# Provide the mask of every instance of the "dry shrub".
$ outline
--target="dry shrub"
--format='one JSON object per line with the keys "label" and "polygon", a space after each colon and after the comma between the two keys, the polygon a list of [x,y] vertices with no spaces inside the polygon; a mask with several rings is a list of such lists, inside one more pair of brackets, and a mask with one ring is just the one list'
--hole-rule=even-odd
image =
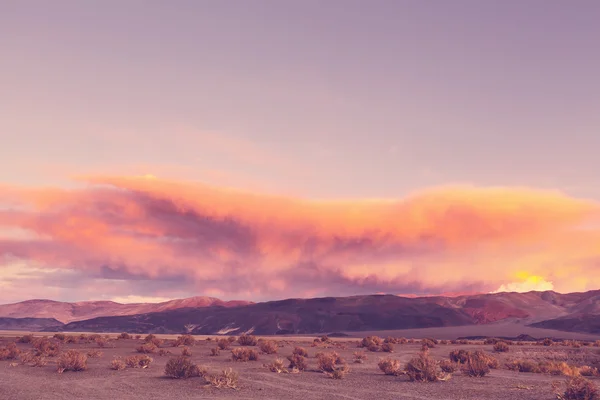
{"label": "dry shrub", "polygon": [[137,340],[141,339],[142,335],[137,334],[136,336],[135,334],[135,339]]}
{"label": "dry shrub", "polygon": [[316,353],[317,363],[317,368],[322,371],[327,372],[332,372],[336,369],[336,365],[341,365],[345,364],[344,360],[341,358],[337,352],[331,352],[327,353]]}
{"label": "dry shrub", "polygon": [[590,377],[591,376],[597,376],[599,375],[598,370],[597,368],[585,365],[579,368],[579,374],[582,376]]}
{"label": "dry shrub", "polygon": [[192,356],[192,354],[191,350],[187,347],[183,347],[181,355],[183,356],[190,357]]}
{"label": "dry shrub", "polygon": [[177,338],[173,345],[173,347],[182,346],[193,346],[195,343],[195,339],[192,335],[186,334],[187,335],[182,335]]}
{"label": "dry shrub", "polygon": [[405,372],[411,381],[428,382],[432,382],[440,380],[447,380],[449,376],[440,374],[437,370],[437,362],[431,358],[428,351],[421,351],[418,356],[411,359],[405,367]]}
{"label": "dry shrub", "polygon": [[596,340],[593,344],[594,347],[600,347],[600,340]]}
{"label": "dry shrub", "polygon": [[290,361],[288,368],[294,368],[300,371],[305,371],[308,367],[308,366],[306,358],[302,355],[294,353],[286,358]]}
{"label": "dry shrub", "polygon": [[57,333],[52,337],[60,341],[64,342],[66,339],[66,335],[63,333]]}
{"label": "dry shrub", "polygon": [[363,363],[368,358],[366,354],[362,351],[357,351],[353,353],[354,363]]}
{"label": "dry shrub", "polygon": [[384,340],[384,343],[398,344],[398,339],[390,336],[388,337]]}
{"label": "dry shrub", "polygon": [[372,344],[374,345],[369,346],[367,349],[371,352],[376,352],[380,351],[380,346],[378,345]]}
{"label": "dry shrub", "polygon": [[103,337],[99,337],[94,340],[94,342],[99,346],[97,347],[103,348],[107,347],[109,343],[109,340]]}
{"label": "dry shrub", "polygon": [[19,343],[27,344],[32,342],[34,340],[34,336],[30,334],[22,336],[16,341]]}
{"label": "dry shrub", "polygon": [[129,334],[124,332],[125,333],[121,333],[117,338],[118,339],[130,339],[133,337]]}
{"label": "dry shrub", "polygon": [[562,393],[558,391],[558,384],[553,384],[558,400],[600,400],[600,393],[596,385],[595,385],[590,381],[582,377],[574,377],[565,381],[565,389]]}
{"label": "dry shrub", "polygon": [[380,360],[378,364],[379,369],[386,375],[398,376],[403,374],[402,368],[399,360],[389,358],[385,358]]}
{"label": "dry shrub", "polygon": [[570,365],[564,362],[548,361],[541,361],[538,365],[539,370],[543,373],[547,373],[553,375],[561,375],[574,377],[580,375],[580,370],[576,366]]}
{"label": "dry shrub", "polygon": [[[36,357],[34,353],[29,351],[27,352],[21,352],[18,356],[21,364],[27,364],[33,361],[35,357]],[[1,353],[1,348],[0,351]]]}
{"label": "dry shrub", "polygon": [[[359,344],[359,347],[366,348],[370,350],[371,351],[378,351],[379,348],[382,342],[381,338],[380,338],[376,336],[369,336],[364,338],[363,338]],[[376,349],[378,350],[371,350],[373,349],[377,348]]]}
{"label": "dry shrub", "polygon": [[422,347],[423,348],[427,347],[428,348],[435,348],[436,344],[437,344],[435,340],[433,339],[426,338],[421,341]]}
{"label": "dry shrub", "polygon": [[224,370],[218,375],[212,375],[208,377],[208,382],[213,386],[217,388],[226,388],[237,389],[237,385],[239,376],[238,373],[229,368]]}
{"label": "dry shrub", "polygon": [[87,369],[87,358],[86,354],[74,350],[70,350],[60,355],[57,364],[57,369],[58,373],[62,373],[66,371],[83,371]]}
{"label": "dry shrub", "polygon": [[231,336],[227,337],[227,340],[231,343],[233,343],[237,341],[237,337],[235,336]]}
{"label": "dry shrub", "polygon": [[157,354],[160,356],[165,356],[171,354],[171,352],[165,349],[159,349]]}
{"label": "dry shrub", "polygon": [[326,372],[326,373],[329,378],[336,379],[342,379],[350,372],[350,368],[346,365],[345,364],[341,366],[336,368],[331,372]]}
{"label": "dry shrub", "polygon": [[258,353],[256,350],[247,348],[243,348],[239,347],[241,348],[236,348],[231,350],[232,356],[232,360],[235,361],[240,361],[244,362],[251,361],[257,361],[258,359]]}
{"label": "dry shrub", "polygon": [[214,341],[213,340],[213,338],[212,337],[208,337],[204,340],[208,342]]}
{"label": "dry shrub", "polygon": [[490,357],[481,351],[477,351],[469,356],[466,363],[461,368],[464,374],[471,377],[482,377],[490,372]]}
{"label": "dry shrub", "polygon": [[146,368],[152,363],[153,359],[147,355],[132,355],[134,356],[130,356],[125,359],[125,364],[130,368]]}
{"label": "dry shrub", "polygon": [[172,378],[177,379],[185,379],[193,377],[205,377],[207,372],[205,367],[200,367],[194,363],[188,358],[181,356],[175,358],[171,358],[166,364],[165,369],[165,375]]}
{"label": "dry shrub", "polygon": [[126,363],[120,358],[116,358],[112,360],[109,366],[110,369],[115,370],[124,370],[126,367]]}
{"label": "dry shrub", "polygon": [[17,347],[15,343],[10,343],[6,346],[2,347],[0,347],[0,360],[12,360],[16,359],[19,355],[20,351]]}
{"label": "dry shrub", "polygon": [[386,342],[388,343],[383,343],[381,346],[381,351],[391,353],[394,351],[394,346],[392,343]]}
{"label": "dry shrub", "polygon": [[502,341],[499,341],[494,344],[493,349],[496,352],[507,352],[509,351],[509,347],[508,344]]}
{"label": "dry shrub", "polygon": [[530,360],[515,360],[511,362],[506,364],[507,369],[520,372],[531,373],[537,373],[541,372],[538,363]]}
{"label": "dry shrub", "polygon": [[87,356],[90,358],[99,358],[103,356],[103,354],[101,351],[97,350],[91,350],[87,352]]}
{"label": "dry shrub", "polygon": [[58,342],[54,342],[44,336],[43,338],[36,338],[33,342],[33,347],[35,348],[37,356],[56,357],[60,352],[60,347]]}
{"label": "dry shrub", "polygon": [[138,347],[136,349],[137,352],[146,354],[155,353],[157,349],[157,347],[154,343],[150,342],[147,342]]}
{"label": "dry shrub", "polygon": [[220,354],[220,348],[218,347],[216,347],[211,349],[211,353],[208,355],[213,356],[219,356]]}
{"label": "dry shrub", "polygon": [[549,338],[545,338],[542,342],[543,345],[546,346],[552,346],[554,342]]}
{"label": "dry shrub", "polygon": [[439,362],[439,365],[442,371],[448,373],[454,373],[458,368],[459,366],[460,365],[449,360],[443,360]]}
{"label": "dry shrub", "polygon": [[284,362],[282,359],[278,358],[272,363],[263,365],[266,367],[272,372],[279,373],[285,373],[289,372],[287,370],[284,366]]}
{"label": "dry shrub", "polygon": [[266,354],[273,354],[277,353],[278,349],[278,346],[276,342],[272,340],[261,340],[257,343],[261,351]]}
{"label": "dry shrub", "polygon": [[500,341],[502,341],[501,339],[493,338],[486,338],[483,344],[486,345],[493,345]]}
{"label": "dry shrub", "polygon": [[304,348],[300,347],[295,347],[293,351],[294,356],[295,355],[299,355],[303,357],[307,357],[309,356],[307,351]]}
{"label": "dry shrub", "polygon": [[150,343],[157,347],[160,347],[163,342],[164,341],[160,339],[151,333],[144,338],[144,343]]}
{"label": "dry shrub", "polygon": [[33,367],[42,367],[48,364],[45,357],[43,356],[36,356],[31,360],[31,364],[29,364]]}
{"label": "dry shrub", "polygon": [[438,342],[442,345],[448,345],[449,343],[449,341],[447,340],[441,340]]}
{"label": "dry shrub", "polygon": [[460,349],[462,350],[454,350],[449,353],[449,357],[452,362],[463,364],[467,362],[469,357],[471,354],[471,352],[464,350]]}
{"label": "dry shrub", "polygon": [[238,343],[242,346],[256,346],[258,341],[256,337],[252,335],[248,335],[244,333],[238,337]]}
{"label": "dry shrub", "polygon": [[217,344],[218,348],[222,350],[226,350],[229,349],[231,343],[226,338],[222,338],[217,340]]}

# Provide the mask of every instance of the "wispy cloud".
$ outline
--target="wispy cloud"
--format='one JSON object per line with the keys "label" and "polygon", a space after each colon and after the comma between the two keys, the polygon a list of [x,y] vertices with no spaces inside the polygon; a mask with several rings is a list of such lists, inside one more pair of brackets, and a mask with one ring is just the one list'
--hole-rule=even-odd
{"label": "wispy cloud", "polygon": [[[110,292],[110,298],[129,296],[168,297],[175,293],[219,294],[223,297],[257,299],[297,296],[385,292],[396,293],[430,293],[495,290],[503,286],[510,289],[533,286],[509,284],[530,281],[532,276],[551,283],[558,291],[584,290],[600,285],[600,274],[597,270],[600,253],[599,205],[595,202],[568,197],[560,193],[519,188],[444,187],[425,190],[402,199],[370,201],[315,201],[222,189],[198,184],[144,177],[93,176],[80,179],[82,185],[74,189],[0,187],[0,204],[10,205],[0,210],[0,254],[46,271],[76,271],[82,285],[88,280],[117,280],[134,283],[136,291]],[[0,268],[3,285],[17,286],[26,284]]]}

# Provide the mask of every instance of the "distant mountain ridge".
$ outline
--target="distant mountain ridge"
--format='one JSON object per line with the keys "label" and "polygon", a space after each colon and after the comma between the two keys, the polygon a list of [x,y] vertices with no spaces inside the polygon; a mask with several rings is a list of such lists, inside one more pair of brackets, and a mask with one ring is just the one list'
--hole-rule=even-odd
{"label": "distant mountain ridge", "polygon": [[[32,322],[39,330],[148,333],[239,334],[246,332],[265,335],[415,329],[505,323],[565,331],[600,334],[600,290],[590,292],[562,294],[550,291],[541,292],[480,294],[452,297],[432,296],[415,298],[392,295],[372,295],[302,299],[290,299],[258,303],[239,301],[225,301],[208,297],[196,297],[153,304],[123,304],[111,302],[94,302],[64,303],[45,300],[34,300],[0,306],[0,317],[19,318],[53,318],[67,323],[44,327]],[[0,329],[4,329],[0,319]]]}
{"label": "distant mountain ridge", "polygon": [[29,300],[17,303],[0,305],[0,317],[21,318],[25,317],[36,318],[53,318],[64,323],[89,319],[96,317],[130,315],[166,311],[188,307],[193,308],[219,306],[224,307],[233,307],[250,304],[252,302],[242,301],[224,301],[211,297],[198,296],[184,299],[177,299],[159,303],[130,303],[124,304],[111,301],[87,301],[71,303],[40,299]]}

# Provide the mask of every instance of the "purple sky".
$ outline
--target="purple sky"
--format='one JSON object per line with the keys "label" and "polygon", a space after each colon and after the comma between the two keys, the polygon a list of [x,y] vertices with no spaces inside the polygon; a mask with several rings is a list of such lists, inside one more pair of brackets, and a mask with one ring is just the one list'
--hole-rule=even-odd
{"label": "purple sky", "polygon": [[[8,0],[0,2],[0,212],[15,201],[13,186],[82,188],[73,176],[133,176],[151,174],[167,180],[196,181],[211,185],[310,199],[398,199],[425,188],[459,184],[562,191],[574,199],[600,200],[600,45],[600,1],[364,1],[226,1],[44,1]],[[0,272],[0,284],[19,293],[16,275],[34,276],[80,288],[103,276],[105,269],[82,272],[76,262],[94,264],[82,256],[82,243],[22,215],[0,215],[0,235],[26,241],[37,235],[57,241],[42,256],[29,250],[36,243],[0,243],[0,256],[12,258]],[[394,286],[400,266],[387,254],[385,286],[364,277],[358,266],[335,278],[336,293],[408,290],[422,291],[461,290],[460,284],[427,286],[426,280]],[[151,277],[145,285],[137,285],[136,269],[161,270],[145,266],[123,266],[125,293],[150,293],[157,297],[175,297],[166,276]],[[520,250],[533,269],[522,272],[523,261],[515,261],[515,275],[545,280],[547,264],[529,255],[534,246]],[[293,209],[327,225],[332,238],[351,230],[307,207]],[[19,201],[39,207],[37,216],[56,218],[55,204],[36,203],[36,195],[19,193]],[[55,223],[71,223],[79,201],[94,197],[85,191],[65,199],[69,213]],[[510,283],[513,276],[497,276],[491,285],[465,282],[464,290],[486,290]],[[496,227],[513,217],[486,208],[484,219]],[[74,294],[59,286],[46,295],[65,299],[84,299],[87,293]],[[585,240],[586,269],[594,257],[595,237]],[[219,281],[214,292],[225,298],[243,297],[245,293],[225,290]],[[284,296],[286,284],[275,280],[272,297]],[[565,290],[596,287],[596,281],[565,285]],[[344,268],[357,259],[344,255],[334,259]],[[161,231],[174,224],[165,220],[150,226]],[[271,237],[256,238],[256,254]],[[116,229],[104,215],[93,222]],[[181,189],[185,201],[196,201],[187,193],[197,189]],[[580,214],[575,212],[568,221],[578,227]],[[447,201],[453,218],[457,215],[454,200]],[[561,261],[578,265],[570,252]],[[203,288],[193,287],[178,295],[195,294]],[[468,263],[472,254],[461,254],[455,259]],[[370,220],[356,225],[378,230]],[[106,195],[115,206],[126,201]],[[288,243],[284,253],[300,248]],[[133,191],[132,185],[109,183]],[[349,220],[357,213],[348,205]]]}

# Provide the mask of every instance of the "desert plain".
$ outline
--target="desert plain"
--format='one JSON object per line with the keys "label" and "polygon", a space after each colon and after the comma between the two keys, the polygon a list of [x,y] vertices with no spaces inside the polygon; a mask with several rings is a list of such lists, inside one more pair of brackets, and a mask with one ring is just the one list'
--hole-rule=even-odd
{"label": "desert plain", "polygon": [[[423,351],[423,341],[419,339],[390,339],[392,352],[383,351],[381,346],[375,349],[360,348],[362,337],[347,337],[323,339],[312,337],[263,337],[263,341],[271,341],[277,344],[276,354],[265,354],[259,346],[243,346],[225,336],[193,336],[193,343],[177,346],[178,335],[154,335],[158,348],[150,348],[146,355],[153,360],[145,367],[111,369],[112,360],[145,355],[136,350],[145,344],[146,334],[124,339],[115,334],[106,335],[71,333],[57,334],[36,332],[24,340],[27,333],[3,332],[0,338],[0,349],[15,345],[20,356],[0,361],[0,400],[95,399],[99,400],[156,399],[283,399],[295,400],[324,399],[376,399],[471,400],[494,399],[536,400],[557,398],[553,384],[564,385],[571,375],[583,375],[594,384],[598,382],[596,366],[600,366],[600,347],[592,341],[572,341],[545,343],[507,341],[508,351],[495,352],[493,342],[480,340],[458,341],[442,340],[425,350],[431,360],[448,363],[450,352],[458,350],[474,353],[479,350],[497,362],[484,377],[471,377],[461,370],[461,364],[455,364],[456,370],[448,375],[438,368],[440,380],[433,382],[413,382],[402,372],[409,361]],[[165,368],[168,361],[182,356],[182,352],[188,353],[186,359],[206,370],[206,376],[175,379],[165,376]],[[331,375],[319,370],[318,353],[330,354],[335,351],[347,366],[342,379],[333,379]],[[85,370],[57,372],[60,356],[71,350],[88,355]],[[288,368],[288,358],[298,346],[307,351],[305,371]],[[238,378],[231,387],[216,387],[210,383],[210,376],[218,376],[223,370],[232,371]],[[517,365],[525,360],[536,365],[552,363],[557,366],[552,372],[519,372]],[[40,340],[56,344],[55,354],[30,361]],[[402,371],[397,375],[386,375],[378,366],[380,360],[389,358],[398,360]],[[232,361],[232,350],[241,348],[254,349],[259,358],[254,361]],[[217,355],[211,355],[219,340],[231,342]],[[277,359],[283,360],[284,369],[273,373],[272,366]],[[355,362],[356,352],[367,357],[360,363]]]}

